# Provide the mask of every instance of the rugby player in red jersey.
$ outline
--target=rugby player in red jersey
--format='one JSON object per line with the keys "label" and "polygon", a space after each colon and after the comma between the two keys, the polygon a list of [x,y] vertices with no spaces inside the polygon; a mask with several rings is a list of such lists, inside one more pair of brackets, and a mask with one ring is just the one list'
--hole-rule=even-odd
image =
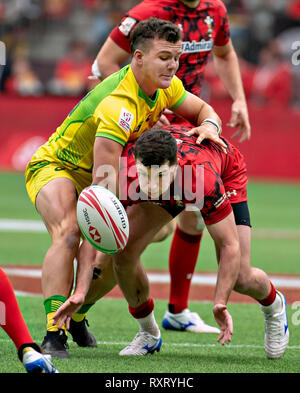
{"label": "rugby player in red jersey", "polygon": [[[140,326],[140,331],[129,345],[121,351],[119,355],[144,355],[160,350],[161,342],[160,333],[154,317],[154,303],[149,293],[149,284],[147,275],[140,262],[140,257],[143,251],[151,241],[156,231],[189,205],[196,205],[201,212],[209,233],[215,244],[218,268],[214,300],[213,314],[221,330],[218,340],[223,345],[231,340],[233,329],[232,319],[227,309],[228,298],[233,290],[248,296],[260,303],[265,321],[265,350],[268,358],[280,358],[284,353],[289,341],[289,335],[284,294],[277,292],[264,270],[251,267],[250,258],[251,230],[250,217],[247,202],[247,187],[246,166],[242,155],[236,148],[224,139],[227,146],[227,155],[214,142],[206,141],[196,146],[195,137],[187,134],[188,129],[184,126],[169,126],[167,131],[159,129],[155,131],[149,130],[143,133],[137,141],[129,142],[122,153],[123,160],[120,172],[120,183],[122,202],[127,208],[130,225],[130,235],[126,248],[114,257],[102,254],[99,259],[103,278],[98,283],[103,296],[108,285],[106,281],[113,279],[113,275],[104,271],[113,269],[109,261],[113,260],[113,266],[117,281],[129,305],[129,310]],[[88,290],[91,280],[83,280],[80,276],[75,292],[55,315],[56,323],[60,317],[62,324],[83,300],[89,298]],[[90,278],[93,267],[86,264],[85,269],[90,270]]]}
{"label": "rugby player in red jersey", "polygon": [[[122,64],[130,57],[130,34],[140,20],[144,20],[152,16],[171,21],[181,27],[183,35],[182,54],[179,60],[179,67],[176,75],[181,79],[186,90],[200,97],[204,76],[205,67],[212,53],[216,70],[233,101],[232,108],[232,113],[229,125],[237,128],[237,132],[232,136],[241,136],[240,142],[250,138],[250,127],[248,117],[247,107],[240,74],[238,59],[230,38],[230,31],[226,8],[221,0],[202,1],[198,0],[145,0],[127,12],[121,21],[120,25],[113,30],[99,52],[93,66],[93,74],[103,79],[119,69]],[[168,329],[173,323],[173,329],[178,328],[178,323],[184,322],[186,328],[179,329],[195,332],[206,332],[217,333],[217,329],[204,323],[197,313],[192,313],[188,308],[188,300],[191,281],[197,261],[201,239],[205,225],[198,209],[194,211],[183,211],[178,218],[178,223],[174,234],[169,257],[169,267],[171,280],[168,310],[163,320],[163,326]],[[169,112],[161,117],[161,124],[189,124],[181,118]],[[164,228],[155,236],[155,240],[160,240],[171,232],[176,224],[173,222]]]}
{"label": "rugby player in red jersey", "polygon": [[10,337],[16,348],[19,360],[22,362],[25,368],[28,373],[59,373],[51,362],[49,357],[43,355],[41,348],[33,340],[22,314],[12,286],[5,272],[0,267],[0,326],[6,333]]}

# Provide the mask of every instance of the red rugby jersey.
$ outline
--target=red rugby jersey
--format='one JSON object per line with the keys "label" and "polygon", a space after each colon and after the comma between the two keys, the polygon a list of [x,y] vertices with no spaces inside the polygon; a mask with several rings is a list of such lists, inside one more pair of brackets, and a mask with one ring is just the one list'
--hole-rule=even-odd
{"label": "red rugby jersey", "polygon": [[228,43],[230,36],[229,25],[226,8],[221,0],[200,1],[199,5],[194,9],[188,7],[178,0],[145,0],[130,10],[123,18],[119,26],[111,32],[110,37],[115,43],[128,52],[130,52],[130,45],[129,36],[131,31],[139,21],[154,17],[170,21],[181,27],[183,32],[183,53],[180,58],[180,63],[177,75],[182,81],[185,88],[190,92],[198,96],[201,96],[201,88],[204,76],[204,69],[214,45],[219,46],[223,46]]}
{"label": "red rugby jersey", "polygon": [[[180,125],[172,125],[164,128],[172,133],[173,137],[177,140],[179,170],[175,179],[168,191],[156,200],[150,200],[169,210],[176,215],[189,204],[200,208],[204,221],[208,226],[222,220],[232,211],[231,204],[247,201],[247,185],[246,167],[243,156],[236,148],[224,139],[228,147],[227,155],[213,142],[206,140],[199,145],[195,143],[196,137],[184,134],[190,128]],[[135,167],[134,150],[135,142],[130,142],[125,147],[122,154],[123,160],[120,171],[120,198],[125,207],[129,205],[149,200],[145,194],[141,193],[138,183],[138,178]]]}

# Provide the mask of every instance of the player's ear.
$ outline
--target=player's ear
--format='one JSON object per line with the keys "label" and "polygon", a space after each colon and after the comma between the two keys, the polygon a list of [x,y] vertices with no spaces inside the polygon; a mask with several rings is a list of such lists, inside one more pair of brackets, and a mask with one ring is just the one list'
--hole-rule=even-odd
{"label": "player's ear", "polygon": [[142,65],[143,64],[144,52],[142,50],[138,49],[136,49],[133,55],[133,59],[134,58],[138,65]]}

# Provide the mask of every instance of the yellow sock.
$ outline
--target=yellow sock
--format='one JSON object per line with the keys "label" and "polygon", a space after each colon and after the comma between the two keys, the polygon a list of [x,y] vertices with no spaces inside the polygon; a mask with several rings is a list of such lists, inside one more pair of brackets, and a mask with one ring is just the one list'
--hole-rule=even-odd
{"label": "yellow sock", "polygon": [[23,355],[28,352],[30,351],[34,351],[35,350],[31,347],[25,347],[22,351],[22,353]]}
{"label": "yellow sock", "polygon": [[[47,314],[47,331],[53,332],[58,331],[58,324],[54,325],[53,324],[53,318],[56,312],[51,312]],[[67,335],[67,331],[65,327],[65,325],[63,325],[62,328],[65,332],[66,336]]]}
{"label": "yellow sock", "polygon": [[81,314],[75,313],[72,317],[72,319],[76,322],[82,322],[86,315],[87,314]]}

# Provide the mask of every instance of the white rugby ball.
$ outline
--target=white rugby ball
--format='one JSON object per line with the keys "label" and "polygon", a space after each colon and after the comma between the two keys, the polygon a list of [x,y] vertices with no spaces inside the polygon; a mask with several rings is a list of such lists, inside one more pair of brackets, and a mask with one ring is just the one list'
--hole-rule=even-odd
{"label": "white rugby ball", "polygon": [[80,229],[86,239],[98,250],[107,254],[115,254],[119,251],[125,248],[128,240],[129,232],[129,224],[127,215],[125,210],[119,199],[110,191],[102,186],[93,185],[85,188],[80,194],[77,203],[77,218]]}

